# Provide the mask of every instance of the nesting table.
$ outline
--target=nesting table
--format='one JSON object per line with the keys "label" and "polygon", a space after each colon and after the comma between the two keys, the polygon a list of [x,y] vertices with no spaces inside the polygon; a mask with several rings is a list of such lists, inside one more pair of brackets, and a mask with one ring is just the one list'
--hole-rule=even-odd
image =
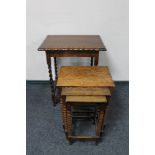
{"label": "nesting table", "polygon": [[93,66],[97,66],[98,64],[99,55],[99,51],[106,51],[106,48],[101,39],[100,36],[96,35],[48,35],[38,49],[38,51],[45,51],[48,68],[49,75],[51,88],[51,93],[54,105],[58,102],[56,92],[56,87],[55,83],[53,79],[52,69],[51,62],[51,57],[55,58],[54,59],[54,65],[56,80],[57,82],[57,57],[90,57],[90,65]]}
{"label": "nesting table", "polygon": [[[101,137],[102,131],[103,129],[106,112],[107,106],[112,93],[112,91],[115,86],[115,85],[110,74],[108,67],[98,66],[62,66],[58,75],[57,88],[58,86],[61,90],[61,110],[63,118],[63,124],[67,139],[71,144],[72,140],[79,139],[91,139],[96,140],[97,143]],[[81,107],[88,106],[94,106],[96,110],[95,111],[90,113],[95,113],[96,131],[96,135],[91,136],[87,136],[83,135],[77,136],[73,135],[73,120],[72,122],[73,114],[73,109],[75,105],[80,105]]]}

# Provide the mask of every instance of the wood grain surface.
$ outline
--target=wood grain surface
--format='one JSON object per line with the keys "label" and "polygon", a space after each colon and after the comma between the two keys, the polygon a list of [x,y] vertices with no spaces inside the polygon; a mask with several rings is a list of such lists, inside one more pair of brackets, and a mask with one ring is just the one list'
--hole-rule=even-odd
{"label": "wood grain surface", "polygon": [[61,95],[64,96],[71,95],[69,96],[74,95],[79,95],[83,96],[86,95],[90,96],[95,95],[104,95],[111,96],[110,89],[106,87],[104,88],[98,88],[90,87],[92,88],[88,87],[63,87],[62,90]]}
{"label": "wood grain surface", "polygon": [[106,51],[106,48],[101,39],[99,35],[48,35],[41,45],[38,49],[38,51],[43,51],[54,50],[58,51],[59,50],[93,50],[102,51]]}
{"label": "wood grain surface", "polygon": [[106,97],[104,96],[66,96],[66,102],[79,102],[86,103],[84,102],[93,103],[93,102],[96,103],[101,102],[102,103],[106,103],[107,101]]}
{"label": "wood grain surface", "polygon": [[80,87],[114,87],[115,85],[110,74],[108,67],[98,66],[64,66],[62,67],[61,68],[58,77],[57,86],[66,87],[75,87],[73,86]]}

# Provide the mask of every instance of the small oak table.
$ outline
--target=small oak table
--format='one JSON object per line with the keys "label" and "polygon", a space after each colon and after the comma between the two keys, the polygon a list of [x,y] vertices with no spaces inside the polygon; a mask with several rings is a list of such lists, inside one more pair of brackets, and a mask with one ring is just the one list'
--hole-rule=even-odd
{"label": "small oak table", "polygon": [[51,61],[51,57],[55,58],[54,59],[54,64],[56,80],[57,82],[57,57],[90,57],[91,59],[91,66],[96,65],[94,66],[98,65],[99,53],[99,51],[106,51],[106,48],[103,43],[99,35],[48,35],[38,49],[38,51],[45,51],[46,55],[47,62],[49,74],[51,88],[51,92],[54,105],[56,105],[57,100],[56,99],[56,86],[55,86],[52,74]]}
{"label": "small oak table", "polygon": [[[98,143],[101,138],[102,132],[103,132],[105,117],[109,100],[111,98],[112,90],[113,90],[115,86],[114,81],[113,81],[109,70],[107,66],[62,66],[59,73],[58,77],[57,86],[62,90],[61,95],[61,100],[60,104],[62,114],[63,124],[64,130],[66,134],[66,136],[70,143],[72,143],[72,140],[85,139],[94,139]],[[82,111],[82,107],[87,106],[94,106],[95,112],[94,119],[95,117],[96,134],[91,136],[79,135],[74,135],[73,129],[75,129],[74,124],[73,126],[74,106],[78,107],[77,106],[79,105]]]}

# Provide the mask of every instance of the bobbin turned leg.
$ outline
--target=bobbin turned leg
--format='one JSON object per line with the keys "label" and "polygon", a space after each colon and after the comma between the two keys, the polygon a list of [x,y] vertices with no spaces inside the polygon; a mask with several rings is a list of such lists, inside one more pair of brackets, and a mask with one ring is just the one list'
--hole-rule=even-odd
{"label": "bobbin turned leg", "polygon": [[67,136],[67,132],[68,134],[67,129],[67,108],[65,102],[65,96],[62,96],[60,102],[61,112],[62,114],[63,126],[65,132],[66,138]]}
{"label": "bobbin turned leg", "polygon": [[93,61],[93,57],[91,57],[91,63],[90,61],[91,64],[89,65],[93,66],[94,62]]}
{"label": "bobbin turned leg", "polygon": [[103,127],[102,125],[101,137],[103,133],[105,128],[106,128],[106,122],[105,121],[107,116],[108,110],[109,109],[108,106],[109,102],[111,98],[111,96],[107,96],[106,99],[107,97],[107,103],[104,108],[104,114],[105,112]]}
{"label": "bobbin turned leg", "polygon": [[56,105],[55,98],[55,90],[53,78],[51,64],[51,59],[48,53],[46,51],[46,56],[48,68],[49,75],[50,85],[51,89],[51,93],[53,104],[54,107]]}
{"label": "bobbin turned leg", "polygon": [[60,89],[57,87],[56,87],[58,76],[58,72],[57,63],[57,59],[58,58],[54,57],[54,61],[55,75],[55,102],[58,103],[60,102]]}
{"label": "bobbin turned leg", "polygon": [[68,136],[67,134],[69,143],[71,145],[73,142],[72,137],[71,139],[72,133],[72,120],[71,109],[71,105],[69,103],[65,103],[67,106],[67,126]]}
{"label": "bobbin turned leg", "polygon": [[94,65],[97,66],[98,65],[99,55],[99,51],[96,52],[96,53]]}
{"label": "bobbin turned leg", "polygon": [[[96,136],[100,137],[101,138],[102,129],[104,125],[105,109],[105,106],[103,105],[102,104],[99,108],[99,113],[97,122],[96,131]],[[96,139],[96,143],[97,145],[100,139],[98,139],[97,141]]]}
{"label": "bobbin turned leg", "polygon": [[57,59],[58,58],[54,57],[54,61],[55,73],[55,79],[56,81],[58,77],[57,76]]}

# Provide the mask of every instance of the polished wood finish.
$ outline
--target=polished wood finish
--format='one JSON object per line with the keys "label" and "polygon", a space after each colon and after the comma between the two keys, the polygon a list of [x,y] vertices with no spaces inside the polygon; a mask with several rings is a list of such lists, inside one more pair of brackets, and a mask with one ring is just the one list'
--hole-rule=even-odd
{"label": "polished wood finish", "polygon": [[106,48],[99,35],[48,35],[38,49],[38,51],[45,51],[47,59],[48,69],[49,67],[49,75],[51,86],[51,92],[54,104],[55,106],[58,101],[59,103],[58,97],[56,94],[57,90],[54,88],[56,88],[53,82],[52,72],[51,65],[51,61],[50,63],[49,59],[54,58],[54,64],[56,79],[57,80],[57,57],[90,57],[91,59],[90,64],[91,66],[96,65],[98,65],[99,53],[99,51],[106,51]]}
{"label": "polished wood finish", "polygon": [[93,66],[62,66],[59,73],[58,83],[57,81],[57,86],[64,87],[100,87],[113,87],[115,86],[109,71],[108,68],[109,67]]}
{"label": "polished wood finish", "polygon": [[98,95],[102,95],[111,96],[111,94],[110,89],[106,87],[102,88],[95,87],[97,88],[91,87],[92,88],[88,87],[63,87],[62,90],[61,95],[63,96],[67,96],[67,95],[71,96],[72,95],[76,95],[76,96],[78,95],[83,96],[81,95],[86,96],[84,95],[88,96],[88,95],[90,96],[95,95],[93,96]]}
{"label": "polished wood finish", "polygon": [[75,50],[77,51],[70,50],[66,50],[64,51],[46,51],[46,55],[47,54],[51,57],[94,57],[97,63],[98,60],[99,52],[100,51],[91,51],[87,50],[83,51],[79,51]]}
{"label": "polished wood finish", "polygon": [[100,36],[96,35],[48,35],[44,41],[38,49],[40,51],[49,51],[49,50],[53,51],[64,50],[74,50],[72,51],[79,50],[87,50],[92,51],[90,50],[102,51],[106,51],[106,48],[101,39]]}

